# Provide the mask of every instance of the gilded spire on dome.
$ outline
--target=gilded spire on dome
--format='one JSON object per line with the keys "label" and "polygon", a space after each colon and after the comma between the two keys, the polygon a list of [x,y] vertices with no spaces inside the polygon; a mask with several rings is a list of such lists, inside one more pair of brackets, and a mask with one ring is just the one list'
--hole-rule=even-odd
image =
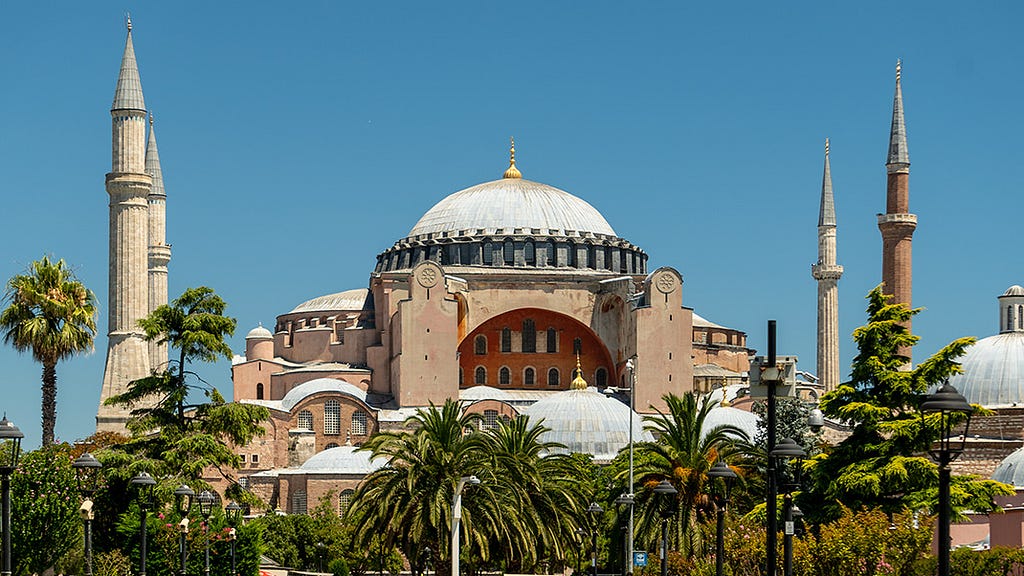
{"label": "gilded spire on dome", "polygon": [[508,169],[504,173],[503,178],[510,179],[517,179],[522,178],[522,173],[516,168],[515,154],[514,137],[510,138],[511,143],[510,152],[510,164]]}
{"label": "gilded spire on dome", "polygon": [[585,390],[589,385],[583,377],[581,366],[579,352],[576,355],[576,363],[575,376],[570,385],[570,390]]}

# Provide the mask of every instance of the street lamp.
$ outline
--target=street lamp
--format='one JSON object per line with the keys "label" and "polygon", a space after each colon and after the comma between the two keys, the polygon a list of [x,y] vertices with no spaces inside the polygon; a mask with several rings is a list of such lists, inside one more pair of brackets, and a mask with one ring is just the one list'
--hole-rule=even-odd
{"label": "street lamp", "polygon": [[145,576],[146,572],[147,548],[147,522],[148,510],[152,502],[152,495],[156,482],[148,472],[142,471],[130,480],[130,485],[134,486],[137,490],[138,503],[140,512],[140,567],[139,576]]}
{"label": "street lamp", "polygon": [[187,558],[187,543],[186,538],[188,530],[189,521],[188,516],[192,506],[195,493],[191,488],[184,484],[175,489],[174,493],[176,509],[181,518],[179,525],[180,537],[179,541],[180,563],[180,576],[187,576],[187,570],[186,566]]}
{"label": "street lamp", "polygon": [[[794,532],[792,491],[799,486],[799,481],[802,465],[797,463],[790,482],[785,483],[783,487],[785,491],[784,500],[785,513],[784,538],[783,542],[784,550],[784,576],[792,576],[792,540]],[[770,459],[779,459],[781,463],[779,470],[785,470],[787,463],[793,459],[803,459],[807,454],[792,438],[783,438],[769,454]]]}
{"label": "street lamp", "polygon": [[581,560],[584,553],[584,542],[588,532],[580,528],[576,528],[575,533],[579,538],[579,547],[576,556],[576,569],[573,576],[581,576]]}
{"label": "street lamp", "polygon": [[[934,393],[926,397],[920,408],[923,414],[938,414],[940,434],[938,450],[929,450],[929,454],[939,463],[938,539],[938,576],[949,576],[950,522],[950,474],[949,463],[958,457],[963,451],[971,416],[973,409],[964,396],[947,382]],[[959,443],[954,444],[951,438],[953,425],[960,420],[961,415],[966,415],[966,422]]]}
{"label": "street lamp", "polygon": [[2,534],[3,561],[2,576],[10,576],[12,571],[11,546],[11,530],[10,477],[16,467],[20,452],[20,445],[24,435],[13,423],[7,420],[6,414],[0,422],[0,466],[0,491],[2,491],[2,510],[0,510]]}
{"label": "street lamp", "polygon": [[590,532],[592,543],[592,552],[591,556],[592,564],[592,570],[593,576],[597,576],[597,538],[598,534],[597,527],[597,523],[599,516],[604,512],[600,505],[593,501],[586,510],[591,519],[591,528]]}
{"label": "street lamp", "polygon": [[429,571],[432,559],[433,550],[428,546],[426,546],[423,551],[424,561],[424,575],[429,574]]}
{"label": "street lamp", "polygon": [[[622,570],[623,576],[630,576],[631,572],[632,559],[632,555],[629,548],[629,542],[631,539],[631,535],[627,535],[624,551],[625,556]],[[635,504],[635,500],[632,494],[623,493],[613,502],[617,505],[628,505],[631,512]],[[627,524],[626,531],[628,532],[629,528]]]}
{"label": "street lamp", "polygon": [[230,546],[231,568],[230,576],[237,576],[235,551],[237,535],[236,529],[241,517],[242,508],[236,502],[232,501],[225,507],[228,522],[230,526],[229,536]]}
{"label": "street lamp", "polygon": [[660,560],[661,576],[667,576],[667,567],[668,523],[675,509],[674,505],[674,497],[678,492],[676,488],[667,480],[663,480],[652,490],[656,494],[662,495],[671,500],[662,510],[662,538],[660,554]]}
{"label": "street lamp", "polygon": [[459,576],[459,569],[460,531],[462,508],[462,492],[466,485],[478,485],[482,482],[474,475],[459,478],[453,497],[452,510],[451,537],[452,576]]}
{"label": "street lamp", "polygon": [[326,545],[322,541],[318,541],[315,545],[317,550],[317,554],[319,561],[319,571],[323,574],[324,568],[324,558]]}
{"label": "street lamp", "polygon": [[208,490],[203,490],[198,497],[200,512],[204,520],[205,546],[205,555],[204,572],[205,576],[209,576],[210,572],[210,566],[209,547],[210,543],[209,532],[209,519],[212,513],[216,498],[214,494]]}
{"label": "street lamp", "polygon": [[95,493],[99,476],[96,472],[102,467],[101,463],[89,453],[84,453],[72,463],[78,483],[79,490],[83,497],[83,501],[80,508],[80,514],[84,522],[85,576],[92,576],[92,521],[94,517],[92,497]]}
{"label": "street lamp", "polygon": [[710,479],[722,478],[725,487],[720,493],[716,493],[715,500],[717,512],[716,547],[716,576],[722,576],[724,568],[724,535],[725,515],[732,484],[738,475],[722,460],[720,460],[706,473]]}

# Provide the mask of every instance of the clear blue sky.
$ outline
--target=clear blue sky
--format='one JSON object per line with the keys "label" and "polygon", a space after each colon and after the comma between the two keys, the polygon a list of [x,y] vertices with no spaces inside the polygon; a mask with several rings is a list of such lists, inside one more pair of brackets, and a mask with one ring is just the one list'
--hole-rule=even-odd
{"label": "clear blue sky", "polygon": [[[904,92],[911,161],[911,209],[921,221],[914,239],[914,301],[927,309],[915,322],[919,360],[957,336],[996,333],[996,295],[1024,279],[1020,207],[1022,151],[1015,136],[1023,127],[1019,5],[920,2],[830,3],[514,2],[320,3],[247,2],[4,3],[0,10],[0,175],[4,201],[0,278],[7,279],[44,254],[65,258],[101,299],[101,333],[94,353],[59,365],[58,438],[71,441],[92,433],[106,346],[107,195],[103,183],[110,166],[110,108],[125,36],[123,11],[130,10],[146,102],[154,112],[166,184],[171,297],[192,285],[211,285],[225,298],[240,327],[231,345],[241,353],[247,330],[317,295],[365,286],[377,254],[405,235],[421,214],[450,192],[499,177],[507,165],[508,136],[514,135],[523,176],[565,189],[597,206],[618,233],[650,253],[650,267],[673,265],[684,275],[684,302],[709,320],[747,331],[751,347],[764,350],[766,319],[778,319],[780,353],[799,354],[802,369],[814,371],[816,226],[824,138],[830,137],[839,228],[840,297],[843,374],[855,352],[849,334],[864,321],[864,296],[880,279],[880,238],[874,215],[884,210],[885,160],[897,56],[904,59]],[[6,347],[0,349],[0,409],[27,433],[26,448],[39,445],[40,366]],[[207,380],[230,392],[229,363],[201,368]]]}

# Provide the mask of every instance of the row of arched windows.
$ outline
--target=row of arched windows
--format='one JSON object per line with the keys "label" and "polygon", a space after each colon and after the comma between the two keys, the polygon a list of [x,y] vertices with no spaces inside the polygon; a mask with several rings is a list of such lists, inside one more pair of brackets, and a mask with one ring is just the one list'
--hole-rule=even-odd
{"label": "row of arched windows", "polygon": [[[530,319],[525,319],[522,324],[522,330],[520,334],[520,353],[534,353],[538,352],[537,341],[538,334],[534,320]],[[544,349],[546,353],[558,353],[558,330],[550,326],[545,332],[545,344]],[[500,333],[500,344],[499,349],[501,353],[511,353],[513,346],[512,329],[508,327],[503,327]],[[486,335],[481,334],[474,337],[474,354],[479,355],[486,355],[488,351],[488,341]],[[574,351],[579,352],[582,342],[580,338],[576,338],[574,342]]]}
{"label": "row of arched windows", "polygon": [[[324,405],[324,435],[339,435],[341,426],[341,406],[338,400],[327,400]],[[358,410],[352,413],[350,431],[352,435],[360,436],[368,434],[368,414],[364,411]],[[297,429],[314,431],[314,420],[312,412],[308,410],[301,410],[297,416]]]}
{"label": "row of arched windows", "polygon": [[[594,371],[594,385],[601,388],[608,386],[608,372],[603,366]],[[474,385],[488,385],[488,375],[487,368],[483,366],[477,366],[474,371]],[[510,367],[503,367],[498,370],[498,386],[509,386],[513,385]],[[532,367],[526,367],[523,371],[522,386],[535,386],[537,378],[536,370]],[[557,367],[548,368],[546,381],[548,386],[559,386],[561,382],[560,371]]]}

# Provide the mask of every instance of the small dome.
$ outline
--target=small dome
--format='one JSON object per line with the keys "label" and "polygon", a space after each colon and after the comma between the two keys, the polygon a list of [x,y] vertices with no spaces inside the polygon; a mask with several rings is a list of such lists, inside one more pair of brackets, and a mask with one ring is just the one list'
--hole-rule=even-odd
{"label": "small dome", "polygon": [[1024,488],[1024,448],[1020,448],[1009,455],[1000,463],[992,474],[991,479],[997,481],[1012,485],[1017,488]]}
{"label": "small dome", "polygon": [[251,330],[246,336],[246,340],[253,339],[273,339],[272,333],[267,329],[262,326],[262,324],[260,324]]}
{"label": "small dome", "polygon": [[386,465],[386,459],[382,458],[371,459],[371,453],[367,451],[358,451],[356,447],[347,445],[324,450],[312,456],[301,465],[300,470],[312,472],[340,474],[356,474],[363,475],[368,474]]}
{"label": "small dome", "polygon": [[478,385],[460,391],[459,399],[463,401],[473,402],[477,401],[486,400],[508,401],[513,398],[511,394],[504,390],[488,386]]}
{"label": "small dome", "polygon": [[290,313],[336,311],[356,311],[373,309],[372,300],[368,289],[362,288],[317,297],[302,303],[294,308]]}
{"label": "small dome", "polygon": [[281,401],[283,410],[290,411],[305,398],[321,392],[335,392],[350,396],[366,403],[367,393],[361,389],[345,381],[332,378],[318,378],[301,384],[291,389]]}
{"label": "small dome", "polygon": [[1024,296],[1024,288],[1019,285],[1013,285],[1004,292],[1003,296]]}
{"label": "small dome", "polygon": [[1024,403],[1024,332],[1007,332],[982,339],[968,349],[962,361],[963,373],[949,378],[950,384],[963,394],[968,401],[987,407],[1013,406]]}
{"label": "small dome", "polygon": [[709,411],[704,421],[701,433],[702,437],[706,435],[709,431],[719,426],[726,425],[731,425],[743,431],[747,435],[747,439],[752,441],[757,433],[759,417],[757,415],[750,412],[729,406],[718,405]]}
{"label": "small dome", "polygon": [[[628,445],[630,425],[630,408],[622,402],[598,392],[596,388],[591,387],[581,390],[569,390],[560,392],[522,409],[532,423],[539,423],[550,429],[541,436],[541,442],[555,442],[565,445],[567,449],[558,450],[559,453],[583,453],[592,455],[597,461],[611,461],[622,448]],[[634,412],[632,416],[634,442],[653,441],[653,435],[643,430],[642,417]]]}

